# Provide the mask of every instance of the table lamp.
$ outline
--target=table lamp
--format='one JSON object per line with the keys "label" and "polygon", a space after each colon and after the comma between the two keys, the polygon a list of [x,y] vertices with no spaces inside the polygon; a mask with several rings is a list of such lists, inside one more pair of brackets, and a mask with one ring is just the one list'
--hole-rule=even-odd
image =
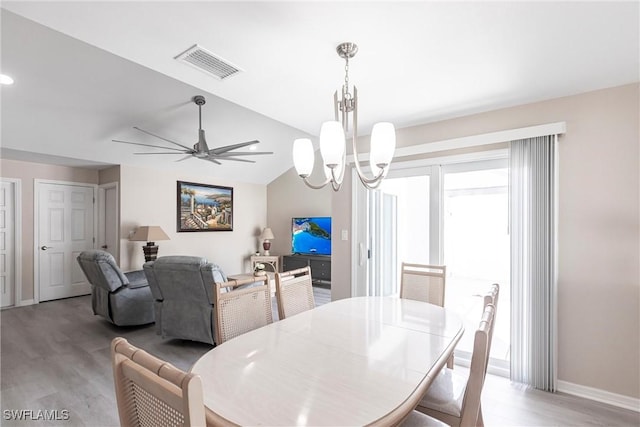
{"label": "table lamp", "polygon": [[160,226],[140,226],[130,238],[131,241],[145,241],[148,243],[142,247],[145,257],[145,262],[156,260],[158,251],[158,247],[155,243],[155,241],[164,240],[170,240],[167,234],[162,230]]}
{"label": "table lamp", "polygon": [[272,231],[269,227],[265,228],[264,229],[260,237],[263,241],[263,245],[264,253],[265,257],[270,255],[269,250],[271,246],[271,244],[270,240],[274,239],[274,235]]}

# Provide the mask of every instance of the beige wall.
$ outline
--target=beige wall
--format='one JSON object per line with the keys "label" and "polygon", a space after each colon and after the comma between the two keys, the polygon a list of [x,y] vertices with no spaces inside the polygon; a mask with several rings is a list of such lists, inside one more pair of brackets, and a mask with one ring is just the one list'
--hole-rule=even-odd
{"label": "beige wall", "polygon": [[109,168],[100,170],[99,173],[99,184],[106,184],[116,182],[120,182],[120,166],[114,166]]}
{"label": "beige wall", "polygon": [[[567,133],[560,138],[559,204],[558,339],[558,374],[560,380],[635,398],[640,398],[640,186],[639,84],[634,84],[398,130],[397,135],[399,147],[561,121],[567,123]],[[351,250],[348,241],[333,245],[332,269],[332,298],[350,297],[351,279]],[[351,222],[350,185],[345,185],[340,193],[332,196],[332,213],[334,230],[345,227]],[[315,196],[307,191],[288,195],[292,205],[309,203]],[[283,175],[282,182],[274,181],[269,187],[269,194],[278,192],[278,185],[290,185],[285,178],[298,179]],[[288,216],[284,207],[279,214],[283,217]]]}
{"label": "beige wall", "polygon": [[[351,297],[351,238],[354,232],[351,225],[352,217],[352,210],[351,189],[353,185],[351,168],[347,168],[342,189],[338,192],[332,192],[332,225],[334,238],[332,240],[332,265],[331,278],[332,282],[331,291],[332,300],[342,299]],[[339,239],[342,230],[348,230],[348,234],[349,240],[343,241]]]}
{"label": "beige wall", "polygon": [[[160,225],[171,240],[155,242],[160,246],[158,256],[181,255],[204,256],[211,262],[218,264],[228,274],[244,272],[250,268],[248,257],[258,249],[258,237],[262,228],[266,225],[267,212],[266,201],[266,186],[260,185],[239,183],[222,179],[178,174],[172,171],[147,169],[121,165],[120,170],[121,195],[120,260],[121,267],[126,271],[140,269],[145,261],[142,249],[144,242],[132,242],[128,240],[130,233],[142,225]],[[177,180],[184,181],[233,187],[234,194],[233,219],[233,231],[209,232],[177,232]]]}
{"label": "beige wall", "polygon": [[98,170],[69,167],[0,159],[0,177],[21,179],[22,195],[21,193],[22,204],[21,208],[22,214],[22,253],[17,255],[21,258],[22,266],[22,301],[32,300],[34,296],[34,196],[34,180],[39,179],[94,184],[98,183]]}

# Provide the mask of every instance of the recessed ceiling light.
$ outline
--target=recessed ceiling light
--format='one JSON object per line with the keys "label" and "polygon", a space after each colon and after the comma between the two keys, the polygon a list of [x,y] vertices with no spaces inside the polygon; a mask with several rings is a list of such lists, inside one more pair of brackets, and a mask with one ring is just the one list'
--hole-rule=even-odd
{"label": "recessed ceiling light", "polygon": [[254,151],[257,149],[257,145],[253,144],[255,145],[251,145],[249,148],[249,150]]}
{"label": "recessed ceiling light", "polygon": [[2,74],[0,74],[0,84],[9,85],[13,84],[14,82],[13,78],[10,77],[10,76]]}

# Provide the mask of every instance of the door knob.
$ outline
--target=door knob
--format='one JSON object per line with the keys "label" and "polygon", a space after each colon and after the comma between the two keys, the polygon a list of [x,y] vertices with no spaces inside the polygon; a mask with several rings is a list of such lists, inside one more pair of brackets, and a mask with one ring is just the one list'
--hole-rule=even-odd
{"label": "door knob", "polygon": [[102,245],[101,247],[102,249],[106,249],[109,247],[106,245]]}
{"label": "door knob", "polygon": [[51,249],[53,247],[49,247],[45,245],[46,246],[41,246],[41,250],[46,251],[47,249]]}

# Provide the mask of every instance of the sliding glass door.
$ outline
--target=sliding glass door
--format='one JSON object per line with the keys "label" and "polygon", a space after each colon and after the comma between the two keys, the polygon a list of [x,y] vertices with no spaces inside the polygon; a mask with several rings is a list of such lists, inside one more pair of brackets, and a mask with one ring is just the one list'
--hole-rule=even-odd
{"label": "sliding glass door", "polygon": [[369,282],[367,296],[388,296],[396,293],[397,259],[397,233],[398,227],[397,214],[398,210],[397,203],[398,199],[396,195],[377,190],[369,193],[370,201],[369,223],[371,236],[376,236],[370,241],[369,260]]}
{"label": "sliding glass door", "polygon": [[[367,207],[367,251],[368,261],[366,295],[398,294],[400,263],[406,262],[447,266],[447,277],[445,306],[458,312],[465,323],[466,330],[473,331],[477,326],[482,308],[481,294],[493,283],[501,284],[500,304],[491,355],[497,362],[493,365],[508,370],[509,350],[509,264],[507,159],[501,159],[392,170],[378,190],[366,192]],[[456,349],[456,358],[462,362],[469,359],[473,344],[473,333],[467,333]],[[364,294],[364,287],[353,295]]]}
{"label": "sliding glass door", "polygon": [[[510,258],[508,220],[508,169],[505,161],[476,162],[443,166],[442,170],[443,212],[443,264],[447,266],[445,306],[454,310],[462,317],[467,331],[475,330],[482,311],[482,295],[492,283],[501,284],[501,290],[492,346],[492,362],[496,368],[508,370],[510,321],[509,262]],[[456,358],[469,360],[473,346],[473,333],[464,335],[456,350]]]}
{"label": "sliding glass door", "polygon": [[[430,169],[422,171],[420,175],[412,176],[403,176],[396,172],[384,180],[379,189],[372,193],[372,198],[376,198],[378,194],[394,198],[397,209],[395,215],[396,219],[395,240],[393,247],[396,253],[386,253],[382,261],[383,265],[393,265],[394,274],[391,278],[394,282],[390,290],[394,294],[398,293],[401,262],[420,263],[429,263],[430,257],[430,211],[429,207],[430,183]],[[378,242],[376,229],[372,229],[370,233],[372,242]],[[372,206],[375,212],[376,207]]]}

